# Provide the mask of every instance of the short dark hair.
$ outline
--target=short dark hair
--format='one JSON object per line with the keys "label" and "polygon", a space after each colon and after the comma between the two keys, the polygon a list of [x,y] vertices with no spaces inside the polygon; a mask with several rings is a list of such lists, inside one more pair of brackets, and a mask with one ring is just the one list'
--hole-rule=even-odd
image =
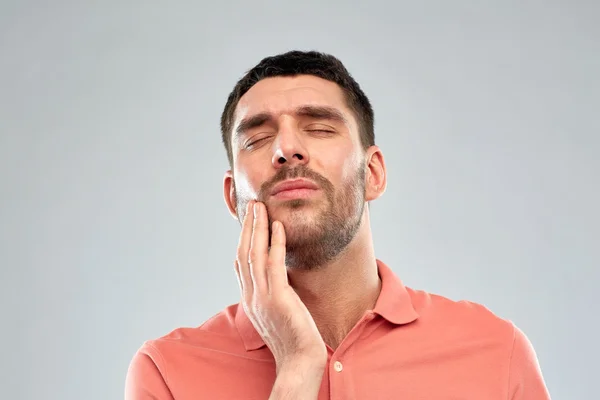
{"label": "short dark hair", "polygon": [[312,75],[338,84],[343,91],[349,108],[354,112],[358,122],[361,142],[364,150],[374,144],[374,115],[372,107],[368,98],[339,59],[329,54],[313,51],[299,51],[295,50],[262,59],[258,64],[247,72],[237,83],[228,98],[221,119],[222,140],[226,150],[230,166],[233,167],[233,158],[231,142],[231,135],[235,110],[241,97],[260,80],[271,77],[305,75]]}

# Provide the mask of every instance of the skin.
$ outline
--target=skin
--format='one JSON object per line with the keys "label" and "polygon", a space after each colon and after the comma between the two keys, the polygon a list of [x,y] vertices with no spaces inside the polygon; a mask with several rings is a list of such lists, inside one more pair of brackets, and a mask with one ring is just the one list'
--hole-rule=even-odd
{"label": "skin", "polygon": [[[382,151],[376,146],[362,149],[356,117],[346,104],[342,90],[335,83],[313,76],[302,75],[294,77],[279,77],[263,79],[251,88],[240,100],[236,109],[232,136],[233,168],[224,174],[224,198],[230,212],[242,225],[235,266],[242,295],[242,304],[249,318],[274,355],[277,367],[277,377],[271,398],[316,398],[327,359],[327,345],[334,350],[366,311],[373,308],[381,289],[373,247],[368,208],[364,204],[381,196],[386,188],[386,170]],[[268,194],[275,183],[297,176],[309,178],[319,186],[319,190],[307,199],[280,200]],[[341,120],[297,113],[299,109],[307,106],[333,109],[341,116]],[[270,117],[262,123],[236,135],[241,123],[260,113],[267,113]]]}

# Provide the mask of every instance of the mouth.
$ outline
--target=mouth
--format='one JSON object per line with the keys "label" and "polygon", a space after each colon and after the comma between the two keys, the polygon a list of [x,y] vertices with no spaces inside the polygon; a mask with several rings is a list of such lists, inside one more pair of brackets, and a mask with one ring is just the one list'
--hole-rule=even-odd
{"label": "mouth", "polygon": [[306,198],[314,196],[319,192],[319,187],[314,182],[303,179],[286,180],[278,184],[272,189],[271,195],[273,198],[283,200]]}
{"label": "mouth", "polygon": [[301,189],[294,189],[281,191],[272,196],[276,199],[282,200],[299,199],[312,197],[314,195],[319,191],[314,189],[308,189],[305,188]]}

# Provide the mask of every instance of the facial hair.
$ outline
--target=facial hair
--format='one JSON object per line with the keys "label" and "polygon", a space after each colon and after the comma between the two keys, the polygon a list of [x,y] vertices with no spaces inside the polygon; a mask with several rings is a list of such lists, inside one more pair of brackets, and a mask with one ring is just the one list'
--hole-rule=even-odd
{"label": "facial hair", "polygon": [[[302,165],[294,168],[281,168],[272,179],[262,184],[256,199],[266,205],[269,218],[269,239],[272,233],[272,220],[268,202],[269,194],[274,186],[278,183],[289,179],[302,178],[310,179],[318,185],[325,195],[325,207],[320,207],[317,215],[313,218],[307,218],[302,208],[304,205],[315,206],[321,205],[310,205],[310,200],[302,199],[294,199],[280,203],[278,207],[287,207],[291,217],[284,224],[286,235],[286,267],[307,270],[315,270],[336,259],[353,239],[360,227],[365,204],[365,165],[361,163],[355,174],[345,182],[336,190],[333,184],[323,176]],[[234,190],[238,215],[242,221],[246,205],[251,199],[242,199],[237,196],[234,179]]]}

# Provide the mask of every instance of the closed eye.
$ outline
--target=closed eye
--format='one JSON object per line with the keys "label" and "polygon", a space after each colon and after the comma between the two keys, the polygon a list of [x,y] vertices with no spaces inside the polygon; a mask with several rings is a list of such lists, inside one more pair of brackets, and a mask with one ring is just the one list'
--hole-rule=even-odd
{"label": "closed eye", "polygon": [[249,143],[244,147],[248,148],[251,148],[264,141],[264,140],[269,138],[269,136],[265,137],[263,137]]}
{"label": "closed eye", "polygon": [[305,126],[304,129],[306,132],[310,132],[316,134],[323,134],[321,133],[332,134],[336,132],[336,131],[333,127],[326,124],[318,123],[313,123]]}
{"label": "closed eye", "polygon": [[336,132],[332,130],[322,129],[307,129],[308,132],[323,133],[334,133]]}

